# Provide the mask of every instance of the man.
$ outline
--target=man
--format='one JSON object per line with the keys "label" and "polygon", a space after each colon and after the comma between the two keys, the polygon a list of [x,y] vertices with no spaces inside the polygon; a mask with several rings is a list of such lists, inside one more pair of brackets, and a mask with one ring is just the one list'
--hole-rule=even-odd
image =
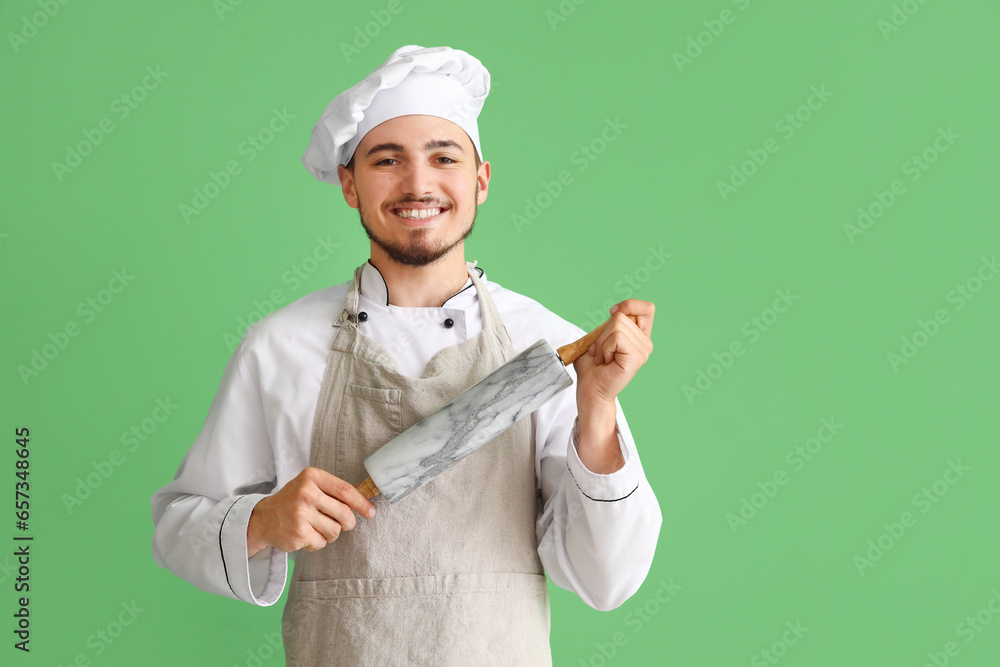
{"label": "man", "polygon": [[545,574],[598,610],[616,607],[636,591],[649,570],[662,518],[616,398],[652,351],[653,304],[631,299],[616,305],[598,340],[570,369],[577,384],[399,503],[367,499],[353,486],[366,476],[362,462],[371,452],[538,339],[570,343],[583,333],[531,300],[503,288],[464,258],[464,241],[488,192],[491,165],[483,159],[476,120],[489,89],[489,74],[479,61],[460,50],[409,46],[397,50],[377,71],[332,101],[317,124],[303,161],[315,177],[340,186],[347,204],[357,209],[371,242],[371,258],[344,284],[315,292],[274,313],[247,332],[228,365],[204,427],[171,483],[153,495],[154,559],[202,589],[264,606],[275,603],[285,587],[288,552],[297,554],[283,626],[287,664],[551,665]]}

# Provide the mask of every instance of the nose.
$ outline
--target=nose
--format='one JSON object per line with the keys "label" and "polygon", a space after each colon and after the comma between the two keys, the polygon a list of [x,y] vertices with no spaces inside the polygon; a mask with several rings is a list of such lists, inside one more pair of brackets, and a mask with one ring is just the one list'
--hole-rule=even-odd
{"label": "nose", "polygon": [[434,174],[431,166],[421,161],[415,161],[408,164],[402,185],[406,194],[418,197],[423,197],[433,193]]}

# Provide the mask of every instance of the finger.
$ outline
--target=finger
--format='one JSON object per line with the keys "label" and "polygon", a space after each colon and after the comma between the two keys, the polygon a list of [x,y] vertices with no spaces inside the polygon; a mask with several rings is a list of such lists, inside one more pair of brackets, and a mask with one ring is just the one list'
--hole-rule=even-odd
{"label": "finger", "polygon": [[616,333],[621,327],[628,325],[635,326],[625,315],[614,314],[608,321],[603,328],[594,345],[595,349],[595,365],[603,365],[611,362],[614,356],[615,346],[613,340]]}
{"label": "finger", "polygon": [[627,334],[629,344],[634,351],[641,353],[644,358],[644,362],[652,352],[653,344],[651,339],[647,334],[637,323],[633,321],[632,316],[622,316],[620,330]]}
{"label": "finger", "polygon": [[608,321],[598,338],[596,342],[597,353],[595,359],[595,364],[600,365],[610,363],[613,359],[617,344],[617,337],[621,331],[630,329],[637,329],[637,325],[624,313],[616,312]]}
{"label": "finger", "polygon": [[350,483],[340,479],[326,471],[318,470],[320,474],[315,477],[314,481],[321,491],[328,496],[339,501],[355,512],[370,518],[375,516],[375,508],[371,501],[367,498]]}
{"label": "finger", "polygon": [[610,320],[604,327],[592,347],[594,351],[594,366],[603,366],[606,362],[605,352],[606,348],[606,342],[612,334],[613,330],[613,324]]}
{"label": "finger", "polygon": [[643,359],[643,363],[647,360],[653,348],[653,344],[651,340],[641,328],[630,319],[624,322],[620,330],[624,338],[619,341],[619,348],[623,348],[630,352],[634,352]]}
{"label": "finger", "polygon": [[343,529],[342,524],[323,513],[317,511],[312,519],[310,520],[310,524],[314,531],[318,539],[312,541],[307,549],[311,551],[317,550],[336,540],[340,535]]}
{"label": "finger", "polygon": [[651,302],[631,298],[625,300],[614,306],[610,310],[611,315],[621,312],[631,318],[639,328],[647,337],[651,337],[651,335],[655,312],[655,305]]}
{"label": "finger", "polygon": [[625,315],[615,315],[598,342],[600,356],[603,364],[610,364],[614,362],[617,354],[627,354],[627,350],[624,346],[629,328],[636,329],[635,325]]}
{"label": "finger", "polygon": [[589,348],[588,353],[592,357],[593,365],[601,365],[601,357],[600,344],[599,339],[594,341]]}
{"label": "finger", "polygon": [[628,367],[628,360],[631,356],[638,361],[638,365],[644,364],[652,350],[652,343],[638,327],[626,315],[616,314],[606,332],[599,342],[600,351],[605,363],[617,362],[621,367]]}
{"label": "finger", "polygon": [[[629,339],[637,334],[627,329],[619,329],[614,331],[605,342],[604,353],[605,363],[610,364],[614,363],[623,368],[627,368],[629,364],[629,359],[636,354],[637,341]],[[637,333],[639,329],[634,329]]]}
{"label": "finger", "polygon": [[316,506],[317,511],[336,522],[342,527],[342,530],[351,530],[355,527],[357,519],[353,510],[343,502],[320,493],[321,498],[317,499]]}
{"label": "finger", "polygon": [[602,359],[602,364],[610,364],[614,360],[617,347],[617,332],[609,332],[608,336],[601,342],[599,355]]}

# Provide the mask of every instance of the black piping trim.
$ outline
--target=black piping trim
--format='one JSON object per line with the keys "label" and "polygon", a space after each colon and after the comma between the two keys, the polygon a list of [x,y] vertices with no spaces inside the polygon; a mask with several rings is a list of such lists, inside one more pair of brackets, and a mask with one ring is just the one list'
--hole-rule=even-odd
{"label": "black piping trim", "polygon": [[[385,290],[386,297],[386,301],[385,305],[388,307],[390,305],[389,302],[388,289],[387,284],[384,279],[380,271],[372,264],[370,259],[366,262],[374,268],[377,273],[382,280]],[[360,284],[359,289],[360,291]]]}
{"label": "black piping trim", "polygon": [[626,499],[632,495],[638,488],[638,482],[636,487],[626,495],[622,497],[615,499],[600,499],[594,498],[586,494],[579,485],[575,478],[571,469],[570,471],[571,477],[576,485],[581,494],[587,498],[593,501],[600,502],[615,502]]}
{"label": "black piping trim", "polygon": [[[386,301],[385,306],[390,307],[387,283],[379,270],[372,263],[370,259],[366,261],[377,273],[382,280],[386,296]],[[447,302],[456,296],[475,286],[470,283],[470,284],[464,287],[460,290],[446,299],[442,306],[443,308],[447,303]],[[475,270],[479,272],[479,278],[484,277],[484,270],[479,267],[474,267]]]}
{"label": "black piping trim", "polygon": [[[474,287],[471,283],[465,287],[446,299],[442,306],[443,308],[447,303],[448,301],[457,296],[465,291]],[[477,266],[473,268],[479,272],[479,278],[482,278],[484,274],[484,270]]]}
{"label": "black piping trim", "polygon": [[240,496],[230,507],[227,511],[220,526],[219,535],[219,539],[220,553],[227,583],[236,598],[243,601],[235,591],[230,581],[226,564],[222,538],[222,527],[224,526],[226,519],[233,508],[244,496]]}

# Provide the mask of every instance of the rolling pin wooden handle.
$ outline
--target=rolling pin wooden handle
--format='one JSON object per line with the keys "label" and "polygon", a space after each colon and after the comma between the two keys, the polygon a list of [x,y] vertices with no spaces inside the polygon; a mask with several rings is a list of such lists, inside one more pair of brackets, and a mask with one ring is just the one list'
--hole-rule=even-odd
{"label": "rolling pin wooden handle", "polygon": [[565,365],[569,365],[573,363],[588,350],[591,345],[596,341],[604,327],[604,322],[595,329],[578,340],[558,348],[557,353],[560,357]]}
{"label": "rolling pin wooden handle", "polygon": [[357,485],[354,486],[367,498],[372,498],[380,494],[380,492],[370,476]]}

